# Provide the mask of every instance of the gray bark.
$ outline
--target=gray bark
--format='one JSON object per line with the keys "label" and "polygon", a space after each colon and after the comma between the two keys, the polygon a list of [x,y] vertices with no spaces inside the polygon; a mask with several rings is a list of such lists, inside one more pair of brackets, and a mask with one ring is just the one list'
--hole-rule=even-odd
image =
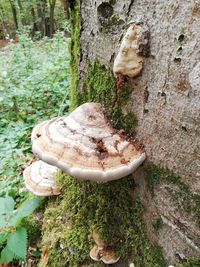
{"label": "gray bark", "polygon": [[[82,23],[81,36],[81,60],[79,65],[80,81],[80,87],[87,71],[88,63],[97,59],[106,66],[112,68],[114,59],[118,51],[121,39],[125,31],[127,23],[132,20],[144,22],[149,27],[151,36],[150,47],[150,56],[145,59],[144,67],[141,75],[131,81],[133,89],[131,97],[127,103],[125,110],[134,112],[138,118],[137,137],[145,146],[148,159],[147,160],[167,167],[182,177],[183,181],[188,184],[193,193],[200,193],[200,61],[200,33],[199,29],[200,21],[200,2],[195,0],[171,0],[167,1],[127,0],[121,1],[83,0],[81,6],[81,19]],[[187,215],[177,208],[166,189],[167,185],[163,184],[157,188],[155,198],[151,198],[146,187],[146,179],[141,168],[134,176],[138,185],[138,191],[146,208],[144,218],[148,235],[155,242],[162,246],[169,263],[177,263],[177,257],[183,254],[187,257],[200,255],[200,232],[192,215]],[[151,224],[157,215],[161,216],[164,225],[157,236],[153,230]]]}

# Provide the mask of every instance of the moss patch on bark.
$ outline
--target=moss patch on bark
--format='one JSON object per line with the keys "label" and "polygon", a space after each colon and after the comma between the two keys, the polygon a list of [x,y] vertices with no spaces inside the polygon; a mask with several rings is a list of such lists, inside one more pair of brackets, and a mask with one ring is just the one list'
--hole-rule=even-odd
{"label": "moss patch on bark", "polygon": [[146,168],[147,180],[147,182],[153,198],[156,185],[157,185],[162,181],[163,181],[174,186],[168,188],[168,190],[172,197],[183,210],[188,213],[192,213],[196,215],[196,220],[199,226],[200,226],[200,196],[192,193],[188,185],[184,183],[178,175],[177,175],[172,171],[167,168],[155,165],[156,164],[151,163],[150,162]]}
{"label": "moss patch on bark", "polygon": [[77,90],[78,82],[78,66],[80,51],[80,30],[81,26],[80,13],[80,1],[76,0],[75,2],[74,0],[74,7],[71,11],[71,29],[72,33],[71,38],[71,42],[69,48],[69,53],[71,57],[70,64],[70,77],[71,77],[70,81],[71,89],[70,87],[71,95],[70,99],[71,101],[71,109],[73,109],[77,107],[78,103],[78,94]]}
{"label": "moss patch on bark", "polygon": [[[82,266],[85,264],[95,266],[94,262],[89,257],[89,252],[94,243],[91,235],[92,229],[97,229],[102,238],[110,243],[114,243],[117,254],[124,258],[132,256],[137,267],[164,267],[166,264],[159,247],[152,245],[147,239],[144,232],[144,226],[142,220],[142,214],[144,210],[141,203],[134,194],[134,182],[132,178],[128,177],[115,181],[103,184],[99,184],[89,181],[80,181],[60,172],[57,177],[57,182],[62,191],[62,196],[50,202],[48,207],[45,212],[43,226],[43,248],[48,249],[49,257],[48,266],[52,266],[61,267],[66,266],[73,267]],[[96,266],[100,266],[97,262]]]}
{"label": "moss patch on bark", "polygon": [[121,89],[117,89],[116,81],[111,70],[102,65],[97,61],[96,61],[88,66],[87,74],[83,84],[83,88],[78,91],[77,96],[77,100],[78,100],[77,104],[80,105],[86,102],[99,102],[103,104],[106,110],[106,113],[111,122],[113,127],[117,129],[124,129],[127,135],[134,136],[135,132],[135,128],[137,125],[137,119],[133,112],[126,112],[122,109],[127,103],[129,99],[132,89],[127,82]]}

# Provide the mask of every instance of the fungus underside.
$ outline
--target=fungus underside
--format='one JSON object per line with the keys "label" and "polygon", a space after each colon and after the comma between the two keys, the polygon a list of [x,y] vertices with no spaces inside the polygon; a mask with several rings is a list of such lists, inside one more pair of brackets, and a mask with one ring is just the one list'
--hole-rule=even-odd
{"label": "fungus underside", "polygon": [[[48,267],[61,267],[65,266],[74,267],[80,266],[89,267],[96,267],[101,265],[96,263],[89,258],[89,252],[94,243],[91,236],[92,229],[96,228],[105,240],[115,241],[117,254],[124,258],[133,259],[137,267],[165,267],[166,263],[160,248],[150,243],[146,236],[142,219],[142,214],[144,209],[139,199],[134,194],[134,183],[132,177],[126,177],[122,179],[103,184],[99,184],[91,181],[79,181],[65,174],[59,172],[57,176],[57,181],[63,194],[55,199],[50,200],[44,215],[43,226],[43,233],[42,248],[48,248]],[[119,129],[123,128],[127,134],[131,136],[134,132],[137,121],[135,115],[131,112],[124,114],[122,108],[129,98],[131,88],[127,85],[117,94],[115,80],[111,71],[103,66],[97,61],[93,63],[89,64],[86,77],[81,91],[77,91],[78,81],[78,59],[80,51],[80,3],[76,0],[76,5],[71,15],[72,19],[71,64],[71,108],[74,109],[78,106],[86,102],[94,101],[103,103],[114,127]],[[181,265],[181,267],[194,267],[197,265]]]}

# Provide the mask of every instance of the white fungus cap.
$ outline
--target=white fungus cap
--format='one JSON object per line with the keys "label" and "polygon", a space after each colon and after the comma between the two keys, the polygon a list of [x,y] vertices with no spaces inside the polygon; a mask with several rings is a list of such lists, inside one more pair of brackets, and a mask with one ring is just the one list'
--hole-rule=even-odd
{"label": "white fungus cap", "polygon": [[117,56],[114,61],[113,70],[114,75],[116,76],[119,74],[132,78],[138,75],[141,71],[143,67],[143,61],[144,61],[143,57],[139,53],[139,44],[143,33],[142,30],[142,25],[138,24],[131,24],[122,40],[122,42]]}
{"label": "white fungus cap", "polygon": [[56,186],[54,178],[58,170],[58,168],[50,165],[40,160],[33,163],[24,170],[23,175],[25,183],[26,188],[32,193],[39,196],[47,196],[56,195],[60,194],[60,192],[57,186]]}
{"label": "white fungus cap", "polygon": [[32,135],[32,151],[44,161],[61,169],[65,172],[75,177],[82,179],[103,182],[115,180],[130,174],[145,160],[145,153],[132,141],[128,139],[125,135],[118,133],[113,129],[104,115],[105,111],[101,104],[97,103],[87,103],[80,106],[68,116],[58,117],[42,123],[36,126],[33,130]]}
{"label": "white fungus cap", "polygon": [[100,261],[101,259],[101,251],[97,245],[93,245],[95,246],[90,250],[90,254],[89,254],[91,259],[95,261]]}

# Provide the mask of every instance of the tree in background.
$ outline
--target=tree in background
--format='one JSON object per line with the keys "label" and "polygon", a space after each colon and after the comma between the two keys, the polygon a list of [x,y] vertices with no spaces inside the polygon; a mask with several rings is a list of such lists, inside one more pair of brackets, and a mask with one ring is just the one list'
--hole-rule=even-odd
{"label": "tree in background", "polygon": [[25,26],[29,26],[31,30],[31,35],[34,36],[36,32],[40,32],[40,37],[47,36],[52,37],[55,31],[55,30],[63,28],[63,25],[66,19],[67,14],[66,10],[68,9],[67,2],[66,0],[62,1],[58,0],[30,0],[32,1],[24,0],[6,0],[4,1],[0,1],[0,38],[5,39],[8,34],[11,37],[15,37],[18,30]]}

